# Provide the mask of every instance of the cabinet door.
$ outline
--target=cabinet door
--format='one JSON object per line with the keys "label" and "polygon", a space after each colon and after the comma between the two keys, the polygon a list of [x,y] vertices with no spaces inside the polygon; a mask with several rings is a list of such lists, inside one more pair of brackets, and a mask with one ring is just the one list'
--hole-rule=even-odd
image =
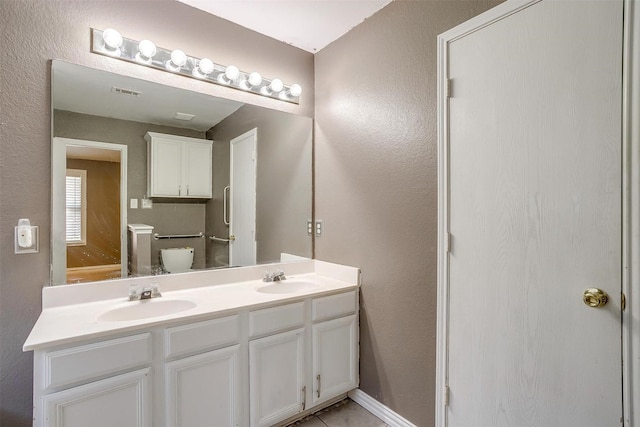
{"label": "cabinet door", "polygon": [[44,416],[44,426],[53,427],[148,427],[152,426],[151,413],[151,389],[150,368],[145,369],[121,375],[48,395],[43,398]]}
{"label": "cabinet door", "polygon": [[251,426],[270,426],[303,410],[306,390],[304,386],[304,328],[262,338],[250,342],[250,408]]}
{"label": "cabinet door", "polygon": [[313,378],[314,382],[313,393],[313,404],[327,400],[357,387],[358,383],[358,352],[357,315],[353,315],[313,325],[312,335],[313,339]]}
{"label": "cabinet door", "polygon": [[211,427],[239,426],[239,365],[239,346],[238,345],[182,359],[166,364],[166,400],[167,426],[194,427],[213,426]]}
{"label": "cabinet door", "polygon": [[212,198],[212,144],[209,142],[197,143],[199,142],[184,142],[184,187],[182,196],[191,197],[208,198]]}
{"label": "cabinet door", "polygon": [[181,188],[182,172],[181,168],[182,162],[182,142],[177,140],[167,139],[156,137],[150,143],[149,157],[150,161],[148,165],[149,180],[148,197],[177,197],[186,194],[186,189]]}

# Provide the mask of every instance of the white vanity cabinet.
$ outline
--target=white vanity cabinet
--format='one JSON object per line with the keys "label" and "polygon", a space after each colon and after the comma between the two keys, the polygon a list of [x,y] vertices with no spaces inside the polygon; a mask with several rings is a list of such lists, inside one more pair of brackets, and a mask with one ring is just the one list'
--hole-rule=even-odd
{"label": "white vanity cabinet", "polygon": [[249,346],[250,360],[250,426],[268,427],[297,414],[305,409],[307,393],[306,389],[305,318],[305,302],[294,303],[250,312],[249,317],[250,342]]}
{"label": "white vanity cabinet", "polygon": [[312,319],[314,323],[312,327],[312,344],[313,354],[312,358],[313,386],[312,404],[316,405],[358,387],[358,319],[356,315],[357,307],[357,294],[353,291],[345,293],[314,299],[312,303]]}
{"label": "white vanity cabinet", "polygon": [[357,387],[358,383],[358,364],[359,360],[358,345],[357,295],[355,290],[297,303],[250,312],[250,337],[262,336],[250,341],[250,383],[251,427],[270,426],[287,419],[305,410],[333,399]]}
{"label": "white vanity cabinet", "polygon": [[313,405],[321,403],[340,394],[354,389],[358,384],[357,330],[357,319],[355,315],[349,316],[313,325],[313,372],[314,386],[312,400]]}
{"label": "white vanity cabinet", "polygon": [[319,297],[308,296],[283,302],[273,301],[261,308],[241,307],[234,311],[198,317],[197,321],[173,319],[171,324],[156,324],[140,332],[120,332],[116,329],[109,336],[36,349],[34,356],[34,427],[153,427],[198,427],[208,425],[219,427],[268,427],[285,423],[300,415],[314,411],[339,399],[358,385],[358,353],[357,290],[351,290]]}
{"label": "white vanity cabinet", "polygon": [[145,136],[147,143],[147,173],[148,177],[147,188],[148,197],[197,198],[212,198],[212,141],[158,133],[148,132]]}
{"label": "white vanity cabinet", "polygon": [[108,340],[35,353],[34,398],[34,425],[52,427],[118,426],[129,427],[150,427],[152,423],[152,350],[150,332]]}
{"label": "white vanity cabinet", "polygon": [[251,426],[267,427],[297,414],[305,409],[306,392],[305,377],[304,329],[299,329],[278,334],[251,341],[250,346],[250,396]]}
{"label": "white vanity cabinet", "polygon": [[[170,427],[200,427],[206,425],[225,427],[241,426],[241,400],[240,344],[239,315],[234,315],[221,318],[169,328],[165,329],[164,338],[165,359],[174,361],[166,362],[164,374],[165,390],[165,426]],[[190,356],[182,356],[197,353]]]}
{"label": "white vanity cabinet", "polygon": [[66,427],[110,427],[114,426],[125,427],[151,427],[151,389],[150,368],[120,375],[48,395],[43,398],[43,404],[44,414],[47,426]]}

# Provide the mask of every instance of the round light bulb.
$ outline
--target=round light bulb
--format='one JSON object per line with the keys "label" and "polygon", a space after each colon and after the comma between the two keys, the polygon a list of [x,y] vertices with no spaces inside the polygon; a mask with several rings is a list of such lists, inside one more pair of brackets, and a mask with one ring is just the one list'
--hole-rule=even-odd
{"label": "round light bulb", "polygon": [[251,87],[259,86],[262,82],[262,76],[257,72],[252,72],[249,76],[247,81]]}
{"label": "round light bulb", "polygon": [[269,87],[272,93],[279,93],[284,87],[282,80],[278,79],[273,79],[270,84]]}
{"label": "round light bulb", "polygon": [[204,58],[199,61],[197,68],[198,72],[202,75],[205,76],[209,74],[214,71],[214,64],[211,60],[207,58]]}
{"label": "round light bulb", "polygon": [[301,95],[302,91],[302,87],[298,84],[294,84],[290,87],[289,92],[292,97],[298,97]]}
{"label": "round light bulb", "polygon": [[240,76],[240,72],[238,68],[232,65],[228,65],[226,69],[224,74],[226,78],[230,81],[235,81]]}
{"label": "round light bulb", "polygon": [[186,64],[187,58],[186,54],[181,50],[173,50],[170,55],[171,61],[175,66],[180,67],[184,66]]}
{"label": "round light bulb", "polygon": [[150,40],[141,40],[138,46],[139,52],[144,58],[148,58],[149,59],[153,57],[154,57],[157,52],[157,49],[155,44]]}
{"label": "round light bulb", "polygon": [[135,60],[139,62],[147,65],[152,63],[152,58],[157,53],[157,49],[155,45],[152,41],[148,40],[142,40],[138,45],[139,52],[135,54]]}
{"label": "round light bulb", "polygon": [[104,41],[105,45],[112,50],[116,50],[122,47],[123,39],[120,33],[116,29],[109,28],[104,31],[102,36]]}

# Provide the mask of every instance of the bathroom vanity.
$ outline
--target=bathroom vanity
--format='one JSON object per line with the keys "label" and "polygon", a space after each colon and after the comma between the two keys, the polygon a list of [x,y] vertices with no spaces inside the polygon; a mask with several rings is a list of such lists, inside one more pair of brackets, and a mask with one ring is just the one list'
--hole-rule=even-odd
{"label": "bathroom vanity", "polygon": [[[25,351],[34,351],[34,425],[39,426],[258,426],[280,425],[333,403],[358,386],[358,269],[317,261],[302,261],[297,263],[276,264],[76,285],[50,287],[43,289],[43,312],[24,346]],[[163,296],[142,301],[127,301],[127,290],[130,284],[150,285],[152,281],[158,284]],[[286,280],[264,283],[265,269],[284,269]]]}

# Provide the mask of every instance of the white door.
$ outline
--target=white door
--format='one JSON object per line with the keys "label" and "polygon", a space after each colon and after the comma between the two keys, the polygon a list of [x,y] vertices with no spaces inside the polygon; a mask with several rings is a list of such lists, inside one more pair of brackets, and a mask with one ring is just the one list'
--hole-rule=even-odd
{"label": "white door", "polygon": [[181,141],[167,138],[154,138],[150,145],[149,154],[151,163],[149,166],[151,170],[149,195],[160,197],[173,197],[184,196],[187,190],[182,188],[182,162],[183,146]]}
{"label": "white door", "polygon": [[236,238],[229,243],[229,266],[241,266],[256,265],[256,241],[256,181],[257,129],[255,128],[250,131],[230,141],[230,223],[229,227],[230,235]]}
{"label": "white door", "polygon": [[358,383],[357,316],[353,315],[315,324],[312,329],[313,343],[313,395],[312,399],[314,405],[356,388]]}
{"label": "white door", "polygon": [[189,197],[212,198],[212,143],[208,141],[202,143],[196,142],[185,141],[183,146],[184,160],[184,180],[186,187],[186,192],[182,195]]}
{"label": "white door", "polygon": [[[450,84],[449,115],[449,212],[450,252],[448,258],[449,278],[448,369],[449,403],[445,411],[448,427],[491,426],[598,427],[620,425],[622,416],[621,355],[621,112],[622,0],[598,1],[562,1],[542,0],[448,43],[448,59]],[[609,293],[609,303],[601,308],[589,308],[583,301],[584,290],[597,287]]]}
{"label": "white door", "polygon": [[292,416],[303,410],[305,406],[306,389],[304,383],[305,368],[304,359],[304,329],[298,329],[250,341],[250,410],[251,426],[268,427]]}
{"label": "white door", "polygon": [[208,425],[219,427],[227,426],[231,427],[239,425],[238,411],[240,410],[238,396],[240,386],[238,366],[239,360],[239,345],[229,347],[181,359],[166,364],[166,394],[167,426],[198,427]]}
{"label": "white door", "polygon": [[153,426],[151,411],[151,389],[150,368],[145,369],[109,378],[45,396],[43,404],[45,412],[44,426],[51,427],[148,427]]}

